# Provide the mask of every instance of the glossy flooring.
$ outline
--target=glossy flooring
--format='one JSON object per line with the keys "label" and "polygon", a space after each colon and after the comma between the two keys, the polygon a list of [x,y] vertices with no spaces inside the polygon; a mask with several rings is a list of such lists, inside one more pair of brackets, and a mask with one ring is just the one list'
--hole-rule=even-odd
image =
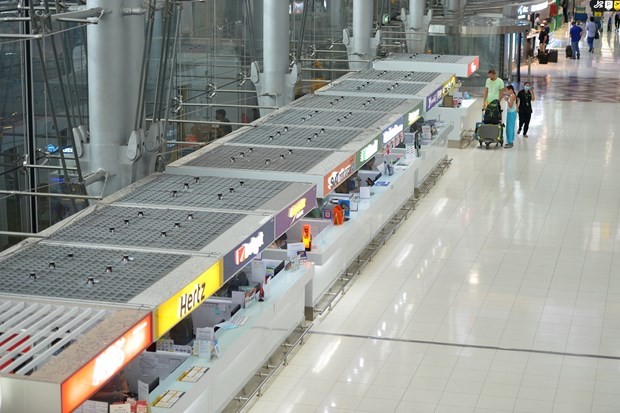
{"label": "glossy flooring", "polygon": [[559,64],[533,65],[532,78],[539,95],[528,139],[518,136],[512,149],[483,150],[477,147],[449,151],[455,162],[331,312],[315,322],[306,342],[286,366],[279,371],[262,397],[255,399],[249,413],[407,412],[464,413],[534,412],[620,412],[620,136],[620,79],[615,37],[594,54],[582,53],[581,60],[566,60],[562,53]]}

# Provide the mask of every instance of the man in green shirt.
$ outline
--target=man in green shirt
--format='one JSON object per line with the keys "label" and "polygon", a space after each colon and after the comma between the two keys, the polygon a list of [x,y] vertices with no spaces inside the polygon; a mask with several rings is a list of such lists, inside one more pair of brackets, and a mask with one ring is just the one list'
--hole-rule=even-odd
{"label": "man in green shirt", "polygon": [[485,84],[484,98],[483,109],[486,108],[487,104],[494,100],[500,100],[504,93],[505,89],[504,83],[502,79],[498,78],[495,70],[491,68],[488,72],[488,78]]}

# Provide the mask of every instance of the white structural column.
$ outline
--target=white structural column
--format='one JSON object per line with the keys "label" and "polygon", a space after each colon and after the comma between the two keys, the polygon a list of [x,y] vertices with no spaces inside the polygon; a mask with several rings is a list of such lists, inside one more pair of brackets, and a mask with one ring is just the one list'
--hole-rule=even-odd
{"label": "white structural column", "polygon": [[[145,40],[145,19],[142,0],[88,0],[88,7],[102,7],[106,12],[96,25],[88,25],[87,32],[89,93],[89,120],[90,142],[87,146],[85,165],[88,171],[93,172],[102,169],[109,173],[109,178],[105,185],[105,194],[111,193],[132,182],[131,162],[126,156],[129,139],[135,128],[142,63]],[[104,182],[97,182],[88,187],[89,193],[97,195],[102,193]]]}
{"label": "white structural column", "polygon": [[[263,15],[263,57],[262,72],[255,61],[252,65],[251,79],[256,87],[259,105],[270,107],[281,107],[291,102],[294,97],[294,90],[298,75],[297,65],[295,64],[289,73],[289,17],[288,13],[289,5],[288,0],[264,0],[262,9]],[[265,109],[260,109],[262,117],[273,109]]]}
{"label": "white structural column", "polygon": [[351,70],[361,70],[369,67],[369,61],[373,59],[376,55],[376,50],[380,42],[381,33],[378,30],[374,38],[372,38],[373,18],[373,2],[366,0],[353,0],[353,35],[350,36],[345,28],[343,34],[343,42],[346,46],[349,59],[349,65]]}
{"label": "white structural column", "polygon": [[426,4],[426,0],[409,0],[409,15],[405,15],[404,9],[401,16],[402,21],[405,22],[405,28],[408,53],[424,53],[425,51],[429,24],[432,18],[432,10],[429,10],[429,13],[425,15]]}
{"label": "white structural column", "polygon": [[443,0],[444,9],[444,13],[448,16],[458,15],[462,15],[464,8],[466,4],[466,0]]}

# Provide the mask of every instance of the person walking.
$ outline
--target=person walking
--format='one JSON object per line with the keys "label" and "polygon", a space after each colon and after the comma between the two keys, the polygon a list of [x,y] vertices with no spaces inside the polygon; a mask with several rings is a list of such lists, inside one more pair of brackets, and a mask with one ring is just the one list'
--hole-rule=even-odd
{"label": "person walking", "polygon": [[535,100],[535,96],[533,88],[531,86],[530,82],[525,82],[523,89],[519,91],[516,97],[517,99],[517,105],[519,120],[519,127],[517,133],[518,136],[523,129],[523,137],[526,138],[528,137],[527,133],[528,133],[531,116],[533,112],[531,102]]}
{"label": "person walking", "polygon": [[539,35],[538,37],[539,41],[539,54],[544,54],[546,53],[546,49],[549,39],[549,30],[548,30],[546,21],[543,21],[543,23],[541,23]]}
{"label": "person walking", "polygon": [[620,30],[620,11],[619,11],[615,13],[614,18],[616,32]]}
{"label": "person walking", "polygon": [[507,103],[506,127],[505,131],[506,135],[506,141],[507,143],[503,146],[506,148],[512,148],[514,140],[515,132],[515,127],[517,115],[516,96],[514,88],[511,84],[506,87],[506,92],[505,99]]}
{"label": "person walking", "polygon": [[580,59],[579,43],[582,36],[583,30],[574,20],[571,24],[571,28],[569,32],[571,42],[572,54],[571,59]]}
{"label": "person walking", "polygon": [[588,22],[586,24],[585,28],[587,37],[587,41],[589,48],[589,52],[593,54],[594,48],[594,42],[597,31],[598,30],[595,22],[594,21],[594,17],[590,17]]}
{"label": "person walking", "polygon": [[488,69],[488,79],[486,80],[484,93],[483,106],[483,110],[486,108],[487,104],[494,100],[500,100],[504,93],[505,89],[504,83],[502,79],[497,77],[495,69]]}

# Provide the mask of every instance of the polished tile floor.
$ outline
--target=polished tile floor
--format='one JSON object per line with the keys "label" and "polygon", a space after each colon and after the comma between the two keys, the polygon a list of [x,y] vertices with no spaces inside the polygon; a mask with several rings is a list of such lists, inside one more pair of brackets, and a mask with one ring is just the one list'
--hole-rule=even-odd
{"label": "polished tile floor", "polygon": [[[583,52],[581,60],[565,60],[562,53],[559,64],[533,65],[533,80],[539,94],[529,138],[518,137],[512,149],[482,150],[477,147],[449,152],[454,164],[331,312],[316,322],[306,343],[272,381],[267,391],[250,406],[250,413],[413,412],[495,412],[620,412],[620,147],[620,74],[614,38],[593,55]],[[589,102],[570,98],[575,85],[585,85]],[[617,97],[615,102],[599,98],[599,92]]]}

